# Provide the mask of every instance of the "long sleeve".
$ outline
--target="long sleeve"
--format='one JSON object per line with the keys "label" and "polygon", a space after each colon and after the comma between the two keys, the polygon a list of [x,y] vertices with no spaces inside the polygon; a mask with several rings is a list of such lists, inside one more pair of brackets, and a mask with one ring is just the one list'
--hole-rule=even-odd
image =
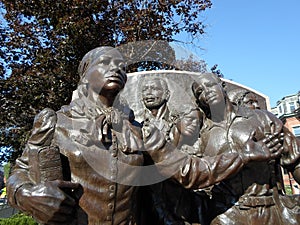
{"label": "long sleeve", "polygon": [[29,176],[29,171],[28,154],[29,150],[27,146],[22,155],[19,159],[16,160],[16,163],[13,169],[12,173],[8,179],[6,184],[7,186],[7,193],[8,201],[12,207],[19,208],[17,204],[17,202],[15,198],[15,194],[20,187],[26,184],[32,185],[33,183]]}
{"label": "long sleeve", "polygon": [[269,112],[267,112],[264,114],[266,118],[265,121],[269,122],[269,128],[270,126],[271,133],[278,132],[283,132],[284,136],[283,143],[283,151],[280,158],[280,164],[290,172],[292,173],[294,178],[297,182],[298,183],[300,183],[300,140],[293,135],[282,123],[276,116]]}
{"label": "long sleeve", "polygon": [[171,144],[167,142],[163,143],[162,141],[160,144],[161,147],[157,148],[159,145],[157,141],[155,150],[149,150],[148,153],[154,161],[156,166],[162,175],[163,175],[167,178],[171,177],[175,179],[180,183],[186,188],[198,189],[206,187],[219,182],[233,174],[237,173],[241,169],[244,164],[244,161],[238,153],[226,153],[219,155],[211,157],[206,157],[200,158],[191,156],[185,153],[178,150]]}
{"label": "long sleeve", "polygon": [[284,148],[283,153],[281,159],[281,164],[288,167],[290,166],[295,167],[299,164],[300,158],[300,142],[287,128],[283,127],[284,136],[284,140],[283,147]]}
{"label": "long sleeve", "polygon": [[289,132],[287,128],[283,127],[284,135],[284,141],[283,146],[284,148],[282,156],[280,161],[282,166],[288,169],[292,174],[295,180],[300,184],[300,141],[294,135]]}
{"label": "long sleeve", "polygon": [[15,195],[19,188],[25,185],[32,185],[35,183],[34,178],[31,174],[30,170],[35,169],[35,167],[38,162],[33,162],[34,158],[31,153],[38,151],[38,150],[50,145],[53,137],[56,121],[56,114],[53,110],[49,109],[44,109],[37,115],[36,115],[30,137],[28,141],[21,157],[17,159],[15,165],[11,174],[7,182],[7,194],[9,203],[15,208],[19,208],[19,207],[15,198]]}

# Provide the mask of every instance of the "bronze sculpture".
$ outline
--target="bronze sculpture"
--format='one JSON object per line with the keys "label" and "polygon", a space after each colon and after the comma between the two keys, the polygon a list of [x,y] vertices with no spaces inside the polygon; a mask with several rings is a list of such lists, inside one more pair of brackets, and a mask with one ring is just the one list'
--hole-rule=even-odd
{"label": "bronze sculpture", "polygon": [[[171,176],[187,188],[199,188],[214,184],[235,173],[247,163],[257,160],[264,160],[277,157],[281,151],[276,136],[258,143],[261,147],[248,152],[253,140],[248,141],[246,146],[238,152],[223,154],[211,157],[198,158],[189,156],[176,150],[173,144],[166,141],[164,135],[153,125],[145,121],[142,130],[140,126],[134,119],[134,115],[126,103],[118,97],[126,82],[123,57],[117,50],[111,47],[99,47],[87,53],[83,58],[79,67],[80,81],[73,101],[56,112],[50,109],[46,109],[36,116],[31,136],[22,156],[16,161],[16,165],[7,183],[9,201],[11,205],[31,215],[39,222],[45,224],[138,224],[139,218],[137,207],[139,200],[136,195],[137,184],[136,179],[142,177],[138,169],[127,172],[126,165],[131,168],[139,168],[144,162],[144,155],[149,155],[162,174],[167,178]],[[41,154],[42,166],[32,171],[32,166],[35,162],[31,156],[48,149],[52,152],[52,158],[47,158],[48,154]],[[48,177],[51,172],[50,167],[58,177]],[[31,175],[42,168],[40,175]],[[61,160],[61,166],[58,162],[57,151]],[[160,163],[165,161],[170,164],[165,165]],[[41,178],[36,181],[35,177]]]}
{"label": "bronze sculpture", "polygon": [[256,95],[252,92],[241,88],[237,88],[232,90],[231,90],[228,92],[227,92],[229,100],[234,104],[237,105],[248,107],[254,109],[260,109],[261,107],[260,108]]}
{"label": "bronze sculpture", "polygon": [[244,142],[250,139],[254,136],[255,140],[259,141],[271,134],[278,134],[278,138],[282,139],[284,149],[280,159],[272,160],[268,162],[253,162],[247,165],[235,175],[213,186],[210,193],[212,198],[209,202],[208,214],[212,215],[210,224],[296,224],[300,223],[299,198],[295,196],[293,200],[283,194],[280,175],[279,164],[291,171],[296,181],[300,181],[299,173],[300,143],[282,124],[280,120],[270,113],[262,110],[255,110],[244,107],[234,106],[230,101],[222,85],[224,84],[219,78],[212,74],[203,74],[198,81],[193,84],[193,91],[200,107],[203,109],[207,117],[200,133],[201,145],[198,147],[203,150],[204,155],[214,155],[226,152],[232,152],[239,151],[239,147],[244,145]]}
{"label": "bronze sculpture", "polygon": [[144,78],[141,87],[141,95],[143,103],[145,108],[143,118],[151,123],[155,124],[165,135],[166,139],[169,140],[179,149],[184,145],[193,145],[197,140],[202,118],[201,112],[193,105],[182,105],[182,111],[175,110],[168,105],[169,98],[171,94],[168,86],[168,82],[162,78],[158,77],[153,77],[149,76]]}
{"label": "bronze sculpture", "polygon": [[[201,113],[195,106],[183,105],[182,108],[187,112],[180,112],[169,107],[168,102],[171,94],[168,86],[168,82],[164,79],[160,77],[152,77],[150,76],[143,79],[141,87],[141,97],[145,107],[143,115],[144,119],[155,125],[165,134],[165,138],[170,141],[177,149],[181,151],[188,149],[193,149],[192,146],[197,140],[200,129]],[[144,210],[148,212],[144,214],[144,224],[158,224],[156,225],[165,224],[181,224],[183,225],[188,223],[188,221],[192,221],[193,212],[190,199],[192,198],[193,192],[184,188],[180,185],[171,179],[166,180],[149,186],[143,187],[141,191],[144,196],[150,195],[148,202],[144,202]]]}

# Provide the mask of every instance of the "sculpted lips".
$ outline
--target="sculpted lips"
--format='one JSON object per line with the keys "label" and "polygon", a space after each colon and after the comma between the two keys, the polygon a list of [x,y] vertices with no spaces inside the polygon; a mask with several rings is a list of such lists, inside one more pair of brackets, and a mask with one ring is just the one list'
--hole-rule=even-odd
{"label": "sculpted lips", "polygon": [[207,102],[211,102],[215,100],[216,99],[216,95],[209,95],[206,97],[207,101]]}
{"label": "sculpted lips", "polygon": [[105,75],[105,78],[108,78],[106,79],[112,82],[116,82],[120,84],[124,84],[125,82],[125,76],[120,73],[109,73]]}
{"label": "sculpted lips", "polygon": [[145,103],[146,102],[149,103],[154,102],[156,98],[154,97],[148,97],[150,96],[144,98]]}

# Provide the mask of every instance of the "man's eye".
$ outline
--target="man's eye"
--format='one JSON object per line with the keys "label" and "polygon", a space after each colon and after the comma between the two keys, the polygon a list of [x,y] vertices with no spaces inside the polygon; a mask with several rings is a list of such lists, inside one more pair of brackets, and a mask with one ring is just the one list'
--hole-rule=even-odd
{"label": "man's eye", "polygon": [[203,89],[201,88],[200,87],[197,91],[197,95],[201,95],[203,93]]}
{"label": "man's eye", "polygon": [[109,60],[101,60],[100,63],[104,65],[109,65]]}
{"label": "man's eye", "polygon": [[123,62],[118,65],[118,66],[120,69],[125,71],[125,64]]}
{"label": "man's eye", "polygon": [[101,57],[99,61],[99,63],[106,65],[109,65],[111,60],[109,57]]}

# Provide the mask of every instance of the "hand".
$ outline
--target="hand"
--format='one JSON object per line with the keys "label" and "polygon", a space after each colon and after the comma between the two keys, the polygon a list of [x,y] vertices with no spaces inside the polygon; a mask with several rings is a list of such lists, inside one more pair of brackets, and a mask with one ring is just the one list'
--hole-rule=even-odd
{"label": "hand", "polygon": [[268,135],[262,140],[256,142],[255,133],[254,131],[250,136],[250,137],[246,144],[246,147],[243,153],[242,153],[244,157],[245,157],[247,162],[250,161],[259,161],[270,160],[276,158],[280,156],[283,150],[283,138],[284,134],[282,133],[276,133]]}
{"label": "hand", "polygon": [[116,110],[112,110],[110,114],[110,119],[109,119],[113,129],[117,131],[122,132],[123,122],[126,118],[124,118],[124,116],[119,110],[115,109]]}
{"label": "hand", "polygon": [[145,120],[142,128],[142,132],[144,144],[146,151],[156,150],[161,148],[165,143],[166,142],[164,134],[153,124],[148,120]]}
{"label": "hand", "polygon": [[30,186],[25,185],[17,190],[16,197],[18,204],[22,210],[32,215],[38,222],[49,225],[62,224],[71,224],[70,222],[74,219],[75,215],[76,204],[76,200],[65,192],[71,193],[71,191],[80,187],[79,184],[66,181],[56,180],[54,181],[50,181],[43,184],[36,185]]}

